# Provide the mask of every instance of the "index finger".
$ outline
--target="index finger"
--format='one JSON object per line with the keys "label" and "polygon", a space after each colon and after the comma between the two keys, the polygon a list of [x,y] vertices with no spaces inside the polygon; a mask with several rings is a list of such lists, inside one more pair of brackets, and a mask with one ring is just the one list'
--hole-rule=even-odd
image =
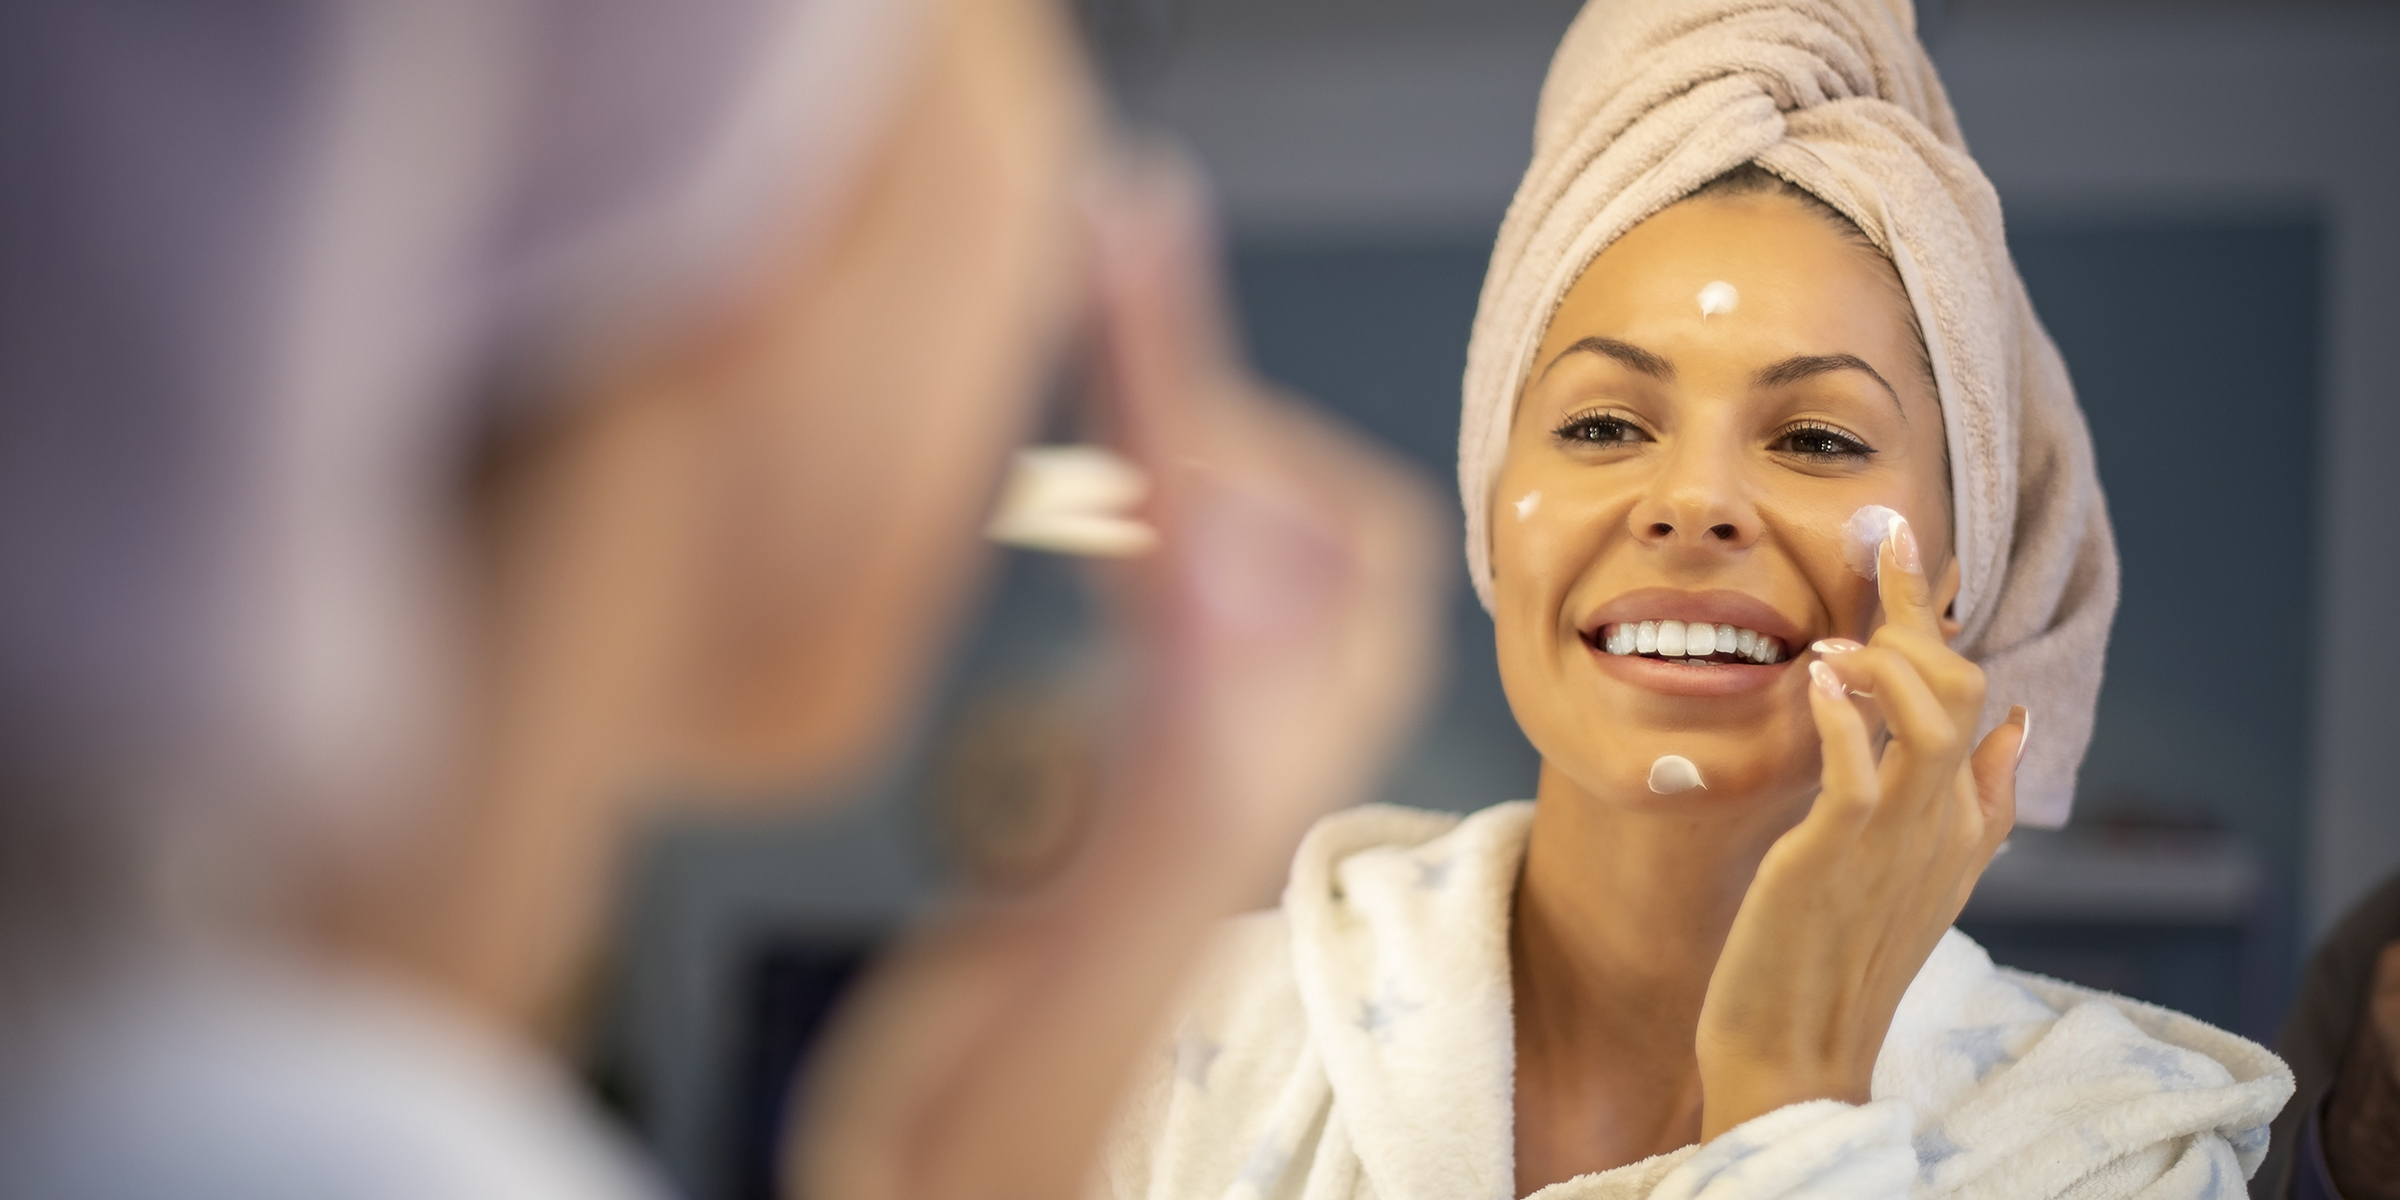
{"label": "index finger", "polygon": [[1878,549],[1878,590],[1887,623],[1919,631],[1941,640],[1939,620],[1933,608],[1931,585],[1924,571],[1921,553],[1907,518],[1895,516],[1883,544]]}

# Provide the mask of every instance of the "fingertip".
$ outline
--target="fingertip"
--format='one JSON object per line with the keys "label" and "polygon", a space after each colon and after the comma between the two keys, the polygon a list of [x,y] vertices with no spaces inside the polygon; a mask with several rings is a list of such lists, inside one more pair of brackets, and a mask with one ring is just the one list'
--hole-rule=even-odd
{"label": "fingertip", "polygon": [[1845,697],[1845,688],[1840,678],[1826,661],[1819,659],[1809,662],[1808,669],[1812,690],[1819,699],[1839,701]]}

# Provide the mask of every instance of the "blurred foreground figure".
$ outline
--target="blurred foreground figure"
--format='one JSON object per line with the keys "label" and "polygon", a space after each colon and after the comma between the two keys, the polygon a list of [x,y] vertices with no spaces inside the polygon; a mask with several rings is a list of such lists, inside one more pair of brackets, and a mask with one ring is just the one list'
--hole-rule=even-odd
{"label": "blurred foreground figure", "polygon": [[1171,169],[1109,162],[1093,92],[1058,13],[1040,0],[408,0],[172,6],[60,0],[0,21],[0,808],[0,1193],[12,1197],[639,1196],[657,1190],[645,1166],[586,1115],[545,1047],[566,1034],[637,797],[821,789],[868,764],[907,713],[981,569],[984,508],[1073,332],[1099,346],[1100,426],[1150,474],[1159,551],[1103,574],[1129,664],[1099,816],[1079,858],[1036,893],[931,930],[873,988],[810,1105],[827,1126],[794,1165],[811,1195],[1065,1195],[1080,1184],[1108,1108],[1206,920],[1258,892],[1315,813],[1354,797],[1424,686],[1434,510],[1418,485],[1250,383],[1220,334],[1197,201]]}

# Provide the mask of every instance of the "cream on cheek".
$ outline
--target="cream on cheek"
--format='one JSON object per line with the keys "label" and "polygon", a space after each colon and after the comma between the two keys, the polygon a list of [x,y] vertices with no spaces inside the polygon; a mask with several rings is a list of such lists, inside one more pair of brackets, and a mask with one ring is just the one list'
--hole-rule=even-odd
{"label": "cream on cheek", "polygon": [[1890,537],[1893,527],[1901,519],[1898,512],[1886,506],[1870,504],[1858,508],[1843,525],[1841,541],[1845,564],[1859,577],[1872,581],[1877,578],[1880,546]]}

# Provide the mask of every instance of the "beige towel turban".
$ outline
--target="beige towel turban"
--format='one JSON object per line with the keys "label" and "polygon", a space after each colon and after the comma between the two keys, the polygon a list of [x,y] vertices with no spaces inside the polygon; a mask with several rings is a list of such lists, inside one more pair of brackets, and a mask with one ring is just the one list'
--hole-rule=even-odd
{"label": "beige towel turban", "polygon": [[1987,728],[2018,702],[2036,715],[2019,778],[2019,820],[2038,827],[2064,824],[2089,736],[2118,589],[2118,565],[2086,427],[2060,356],[2037,321],[2007,252],[1997,195],[1969,156],[1951,107],[1915,35],[1908,0],[1595,0],[1575,19],[1555,57],[1539,101],[1533,159],[1501,227],[1474,326],[1464,383],[1459,466],[1471,576],[1490,607],[1489,511],[1517,395],[1552,312],[1583,268],[1627,229],[1729,170],[1752,160],[1846,213],[1894,262],[1924,329],[1947,428],[1964,631],[1957,647],[1988,672]]}

